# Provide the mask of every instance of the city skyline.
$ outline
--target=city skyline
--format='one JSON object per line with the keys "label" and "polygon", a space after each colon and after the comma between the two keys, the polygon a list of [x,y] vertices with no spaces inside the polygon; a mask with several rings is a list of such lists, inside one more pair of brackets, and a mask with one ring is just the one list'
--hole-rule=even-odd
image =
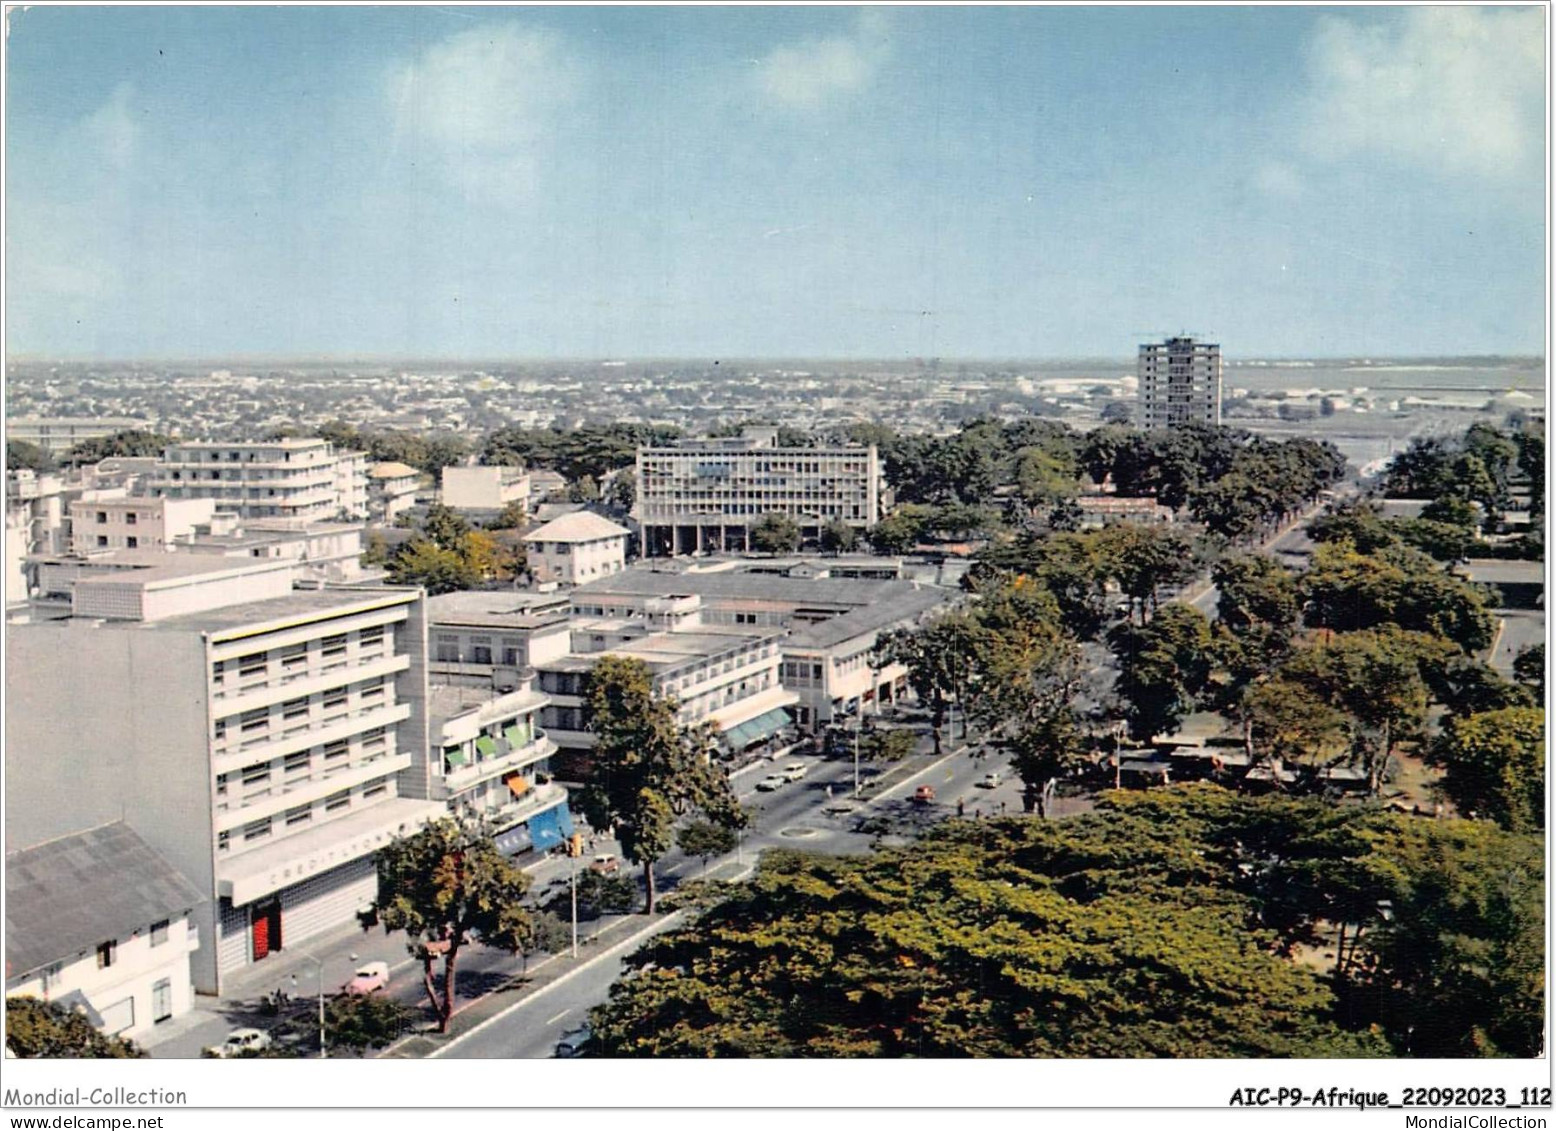
{"label": "city skyline", "polygon": [[1223,341],[1230,357],[1541,355],[1544,347],[1544,12],[1538,8],[1236,9],[632,8],[34,9],[9,15],[7,356],[150,358],[1120,358],[1161,334],[1187,328]]}

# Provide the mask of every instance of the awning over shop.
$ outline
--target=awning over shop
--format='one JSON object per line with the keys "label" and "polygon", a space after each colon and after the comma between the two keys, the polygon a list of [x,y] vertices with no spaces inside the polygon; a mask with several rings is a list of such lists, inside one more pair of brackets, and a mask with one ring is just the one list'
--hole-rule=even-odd
{"label": "awning over shop", "polygon": [[530,819],[527,825],[533,847],[537,852],[545,850],[561,842],[567,834],[563,831],[559,814],[565,814],[567,810],[565,803],[554,808],[541,813]]}
{"label": "awning over shop", "polygon": [[723,738],[731,750],[739,751],[776,734],[792,723],[792,716],[786,708],[778,708],[767,712],[732,728],[724,733]]}
{"label": "awning over shop", "polygon": [[489,758],[497,756],[498,751],[496,739],[484,735],[475,739],[475,747],[482,757]]}
{"label": "awning over shop", "polygon": [[496,848],[504,855],[514,855],[527,849],[531,846],[531,834],[526,824],[519,824],[513,828],[498,835],[495,839]]}
{"label": "awning over shop", "polygon": [[520,774],[515,773],[508,776],[503,780],[515,797],[522,797],[531,790],[531,782]]}

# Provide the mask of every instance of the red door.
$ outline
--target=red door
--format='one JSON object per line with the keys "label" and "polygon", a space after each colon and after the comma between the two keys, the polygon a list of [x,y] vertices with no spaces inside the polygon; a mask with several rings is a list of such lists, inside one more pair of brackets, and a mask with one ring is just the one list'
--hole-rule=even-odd
{"label": "red door", "polygon": [[256,909],[253,915],[252,926],[253,959],[257,961],[266,957],[270,949],[270,934],[269,930],[270,922],[268,913]]}

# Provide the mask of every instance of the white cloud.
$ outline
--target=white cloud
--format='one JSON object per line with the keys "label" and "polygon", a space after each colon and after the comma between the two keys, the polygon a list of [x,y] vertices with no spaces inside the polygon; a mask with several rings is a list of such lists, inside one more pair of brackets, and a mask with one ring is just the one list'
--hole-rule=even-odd
{"label": "white cloud", "polygon": [[532,187],[547,145],[560,128],[564,111],[575,98],[583,79],[582,67],[567,56],[558,37],[508,24],[460,32],[428,48],[419,58],[398,68],[391,78],[389,94],[394,115],[394,144],[436,161],[441,172],[471,195],[503,198]]}
{"label": "white cloud", "polygon": [[132,105],[135,91],[129,84],[120,84],[101,107],[80,121],[79,127],[91,153],[106,165],[121,171],[128,168],[135,154],[141,133]]}
{"label": "white cloud", "polygon": [[1312,154],[1336,160],[1368,153],[1422,168],[1500,178],[1515,176],[1543,164],[1544,14],[1541,8],[1503,9],[1456,7],[1399,8],[1400,21],[1377,27],[1338,17],[1323,18],[1309,55],[1310,90],[1302,122],[1303,142]]}
{"label": "white cloud", "polygon": [[754,80],[759,93],[782,105],[799,109],[816,109],[839,95],[857,91],[867,87],[890,54],[884,19],[879,12],[868,9],[861,13],[856,29],[852,33],[810,40],[798,44],[778,47],[757,62]]}

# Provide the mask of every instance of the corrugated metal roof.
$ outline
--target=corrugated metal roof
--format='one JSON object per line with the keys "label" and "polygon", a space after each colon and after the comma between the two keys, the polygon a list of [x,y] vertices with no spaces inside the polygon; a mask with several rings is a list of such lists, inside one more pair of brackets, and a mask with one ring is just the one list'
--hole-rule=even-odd
{"label": "corrugated metal roof", "polygon": [[127,940],[133,932],[186,913],[205,901],[198,889],[123,822],[115,822],[8,854],[5,865],[7,974],[10,978],[93,949],[107,940]]}

